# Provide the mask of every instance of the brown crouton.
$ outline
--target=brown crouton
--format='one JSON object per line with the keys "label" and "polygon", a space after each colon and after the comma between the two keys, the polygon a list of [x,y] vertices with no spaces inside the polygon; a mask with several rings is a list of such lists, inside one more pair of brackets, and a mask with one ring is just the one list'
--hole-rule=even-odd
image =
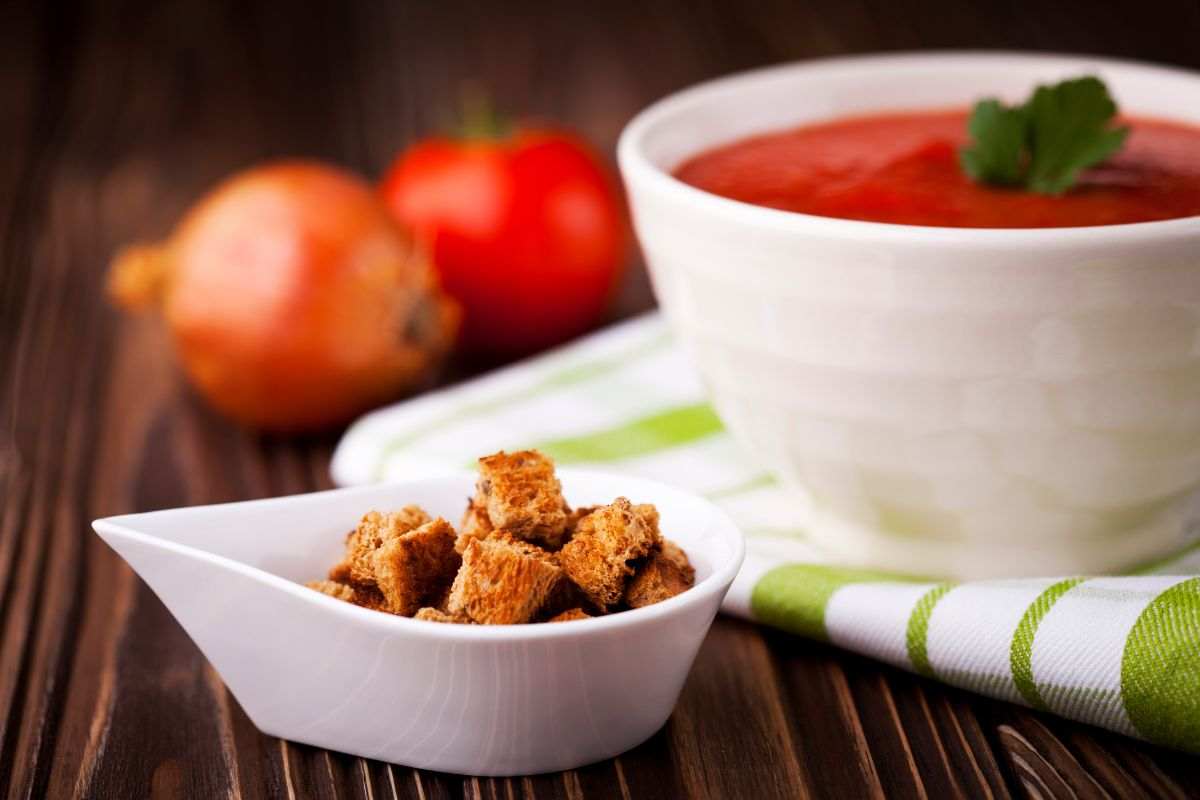
{"label": "brown crouton", "polygon": [[508,531],[503,529],[493,531],[487,538],[499,541],[526,556],[534,558],[553,566],[558,567],[557,554],[549,551],[533,543],[520,539]]}
{"label": "brown crouton", "polygon": [[386,601],[378,587],[370,586],[360,586],[354,585],[354,596],[351,602],[354,604],[367,609],[379,611],[387,611]]}
{"label": "brown crouton", "polygon": [[462,564],[451,588],[448,604],[449,614],[464,614],[475,622],[485,624],[520,624],[531,620],[562,576],[551,555],[530,544],[520,541],[503,531],[497,531],[487,539],[472,539],[467,542],[462,557]]}
{"label": "brown crouton", "polygon": [[659,530],[660,517],[656,507],[652,504],[637,504],[633,506],[634,512],[640,517],[647,526],[653,530],[656,542],[661,541]]}
{"label": "brown crouton", "polygon": [[484,509],[491,526],[509,531],[518,538],[537,542],[551,548],[557,548],[562,544],[567,522],[567,505],[562,495],[561,484],[555,475],[553,461],[537,451],[501,452],[479,459],[480,471],[474,505]]}
{"label": "brown crouton", "polygon": [[417,619],[442,623],[447,623],[470,624],[471,620],[464,615],[454,615],[432,607],[424,607],[417,611],[413,618]]}
{"label": "brown crouton", "polygon": [[368,586],[375,585],[373,553],[387,541],[428,523],[431,519],[425,511],[417,506],[409,505],[396,512],[371,511],[364,515],[355,530],[347,536],[345,554],[342,560],[330,570],[329,578],[337,582],[362,584]]}
{"label": "brown crouton", "polygon": [[307,582],[306,586],[322,593],[343,601],[374,610],[384,610],[384,600],[382,595],[376,587],[347,584],[331,580]]}
{"label": "brown crouton", "polygon": [[478,504],[473,498],[469,500],[460,525],[459,535],[455,545],[456,551],[461,554],[467,542],[474,538],[485,538],[494,530],[484,505]]}
{"label": "brown crouton", "polygon": [[606,609],[620,601],[624,593],[626,580],[635,571],[630,562],[644,557],[659,544],[660,536],[657,527],[657,512],[650,505],[634,506],[627,498],[618,498],[610,505],[601,507],[580,521],[573,537],[559,553],[559,563],[568,576],[599,609]]}
{"label": "brown crouton", "polygon": [[661,545],[660,556],[676,565],[685,576],[690,586],[694,582],[695,572],[685,551],[671,540],[661,537]]}
{"label": "brown crouton", "polygon": [[565,538],[568,539],[574,535],[580,521],[598,508],[600,506],[586,506],[571,510],[568,513]]}
{"label": "brown crouton", "polygon": [[548,619],[547,622],[562,622],[581,619],[589,619],[593,617],[578,607],[567,610]]}
{"label": "brown crouton", "polygon": [[372,555],[371,562],[376,583],[386,602],[386,609],[394,614],[411,615],[429,600],[437,597],[453,579],[460,563],[460,558],[454,549],[455,535],[453,528],[443,518],[437,518],[405,533],[387,538]]}
{"label": "brown crouton", "polygon": [[567,610],[578,607],[593,612],[597,611],[593,606],[587,595],[567,577],[565,573],[551,590],[536,616],[539,621],[545,621]]}
{"label": "brown crouton", "polygon": [[633,609],[653,604],[669,598],[683,592],[694,584],[695,572],[683,550],[672,542],[664,539],[660,549],[651,553],[630,581],[625,593],[625,603]]}
{"label": "brown crouton", "polygon": [[[445,612],[448,608],[448,601],[452,580],[448,583],[435,595],[428,600],[428,605],[440,611]],[[461,566],[461,556],[459,562]]]}
{"label": "brown crouton", "polygon": [[305,585],[309,588],[334,598],[348,602],[353,602],[355,591],[353,587],[349,585],[330,580],[320,580],[309,582]]}
{"label": "brown crouton", "polygon": [[460,535],[442,518],[433,519],[416,505],[391,512],[370,511],[346,538],[345,554],[326,580],[307,584],[316,591],[366,608],[443,623],[506,624],[583,619],[658,602],[686,590],[695,582],[694,571],[682,550],[660,536],[658,510],[651,504],[636,505],[621,496],[608,505],[569,509],[549,457],[530,450],[511,453],[501,452],[479,459],[480,475],[463,516]]}

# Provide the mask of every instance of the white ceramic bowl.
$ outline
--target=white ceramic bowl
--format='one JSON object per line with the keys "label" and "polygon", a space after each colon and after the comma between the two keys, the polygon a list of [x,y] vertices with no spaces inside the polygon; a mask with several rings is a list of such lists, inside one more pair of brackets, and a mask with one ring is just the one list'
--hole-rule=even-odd
{"label": "white ceramic bowl", "polygon": [[747,135],[848,114],[967,105],[984,94],[1020,100],[1035,84],[1088,73],[1102,76],[1125,112],[1200,123],[1200,75],[1170,69],[1087,57],[948,53],[837,59],[772,68],[716,81],[673,95],[642,112],[622,134],[618,152],[637,230],[665,314],[697,360],[722,419],[760,461],[813,502],[812,534],[848,561],[964,577],[1103,571],[1154,558],[1177,547],[1197,518],[1194,501],[1200,472],[1200,217],[1149,223],[1069,229],[991,230],[904,226],[826,218],[747,205],[684,185],[669,173],[688,156]]}
{"label": "white ceramic bowl", "polygon": [[653,481],[561,469],[565,495],[577,506],[606,502],[619,495],[657,504],[664,533],[683,547],[696,567],[697,585],[682,594],[653,606],[589,620],[520,626],[468,626],[419,621],[366,610],[306,589],[301,582],[321,577],[340,555],[345,533],[366,510],[417,503],[432,513],[456,521],[473,486],[474,475],[348,489],[273,499],[120,516],[96,521],[93,528],[153,589],[215,667],[251,719],[263,732],[301,742],[410,766],[477,775],[516,775],[569,769],[619,754],[649,738],[669,717],[699,647],[744,556],[741,536],[726,516],[704,499]]}

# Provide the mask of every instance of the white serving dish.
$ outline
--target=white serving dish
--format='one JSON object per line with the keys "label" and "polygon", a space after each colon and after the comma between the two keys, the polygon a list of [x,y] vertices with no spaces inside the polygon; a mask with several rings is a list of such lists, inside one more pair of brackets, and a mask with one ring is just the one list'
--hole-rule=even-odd
{"label": "white serving dish", "polygon": [[578,506],[607,502],[620,495],[657,504],[664,533],[683,547],[696,567],[697,584],[685,593],[653,606],[590,620],[517,626],[470,626],[418,621],[363,609],[305,588],[302,582],[322,577],[340,554],[344,536],[366,510],[415,503],[456,523],[473,485],[473,475],[337,490],[282,498],[126,515],[96,521],[93,528],[153,589],[215,667],[250,718],[263,732],[299,742],[416,767],[478,775],[516,775],[569,769],[625,752],[654,734],[670,715],[699,647],[743,558],[743,538],[722,511],[700,497],[649,480],[566,469],[560,471],[566,497]]}
{"label": "white serving dish", "polygon": [[1109,571],[1172,552],[1195,526],[1200,464],[1200,218],[1091,228],[992,230],[905,226],[826,218],[758,207],[712,195],[676,180],[669,172],[693,153],[752,134],[845,115],[895,109],[966,106],[985,94],[1018,101],[1037,83],[1096,73],[1108,83],[1124,112],[1200,123],[1200,75],[1183,71],[1098,58],[1000,53],[946,53],[834,59],[761,70],[708,83],[661,100],[634,119],[621,136],[619,156],[637,230],[661,305],[705,377],[720,416],[757,459],[813,504],[812,534],[843,561],[966,578]]}

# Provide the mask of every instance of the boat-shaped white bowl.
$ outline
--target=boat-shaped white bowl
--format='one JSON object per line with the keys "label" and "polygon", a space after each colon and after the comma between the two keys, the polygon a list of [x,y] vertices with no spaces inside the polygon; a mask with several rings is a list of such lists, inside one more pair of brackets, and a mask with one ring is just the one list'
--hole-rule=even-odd
{"label": "boat-shaped white bowl", "polygon": [[430,623],[366,610],[310,590],[302,582],[322,577],[340,553],[345,534],[365,511],[414,503],[456,522],[474,482],[471,474],[254,501],[167,510],[96,520],[92,527],[148,583],[212,663],[254,723],[266,733],[317,746],[416,767],[476,775],[512,775],[564,770],[614,756],[649,738],[669,717],[700,645],[744,556],[742,537],[727,516],[705,499],[662,484],[625,476],[562,469],[564,493],[575,506],[602,503],[621,495],[658,505],[664,534],[684,547],[698,572],[695,587],[654,606],[589,620],[518,626],[477,626]]}

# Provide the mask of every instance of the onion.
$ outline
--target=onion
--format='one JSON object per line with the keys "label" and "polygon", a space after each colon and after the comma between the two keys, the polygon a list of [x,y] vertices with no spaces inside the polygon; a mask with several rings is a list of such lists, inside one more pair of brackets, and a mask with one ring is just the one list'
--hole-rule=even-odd
{"label": "onion", "polygon": [[279,431],[312,431],[342,422],[426,380],[453,343],[460,317],[458,307],[442,293],[433,270],[363,181],[340,170],[311,162],[285,162],[252,169],[228,179],[191,209],[164,244],[131,246],[119,253],[110,272],[109,295],[126,308],[158,307],[170,327],[185,371],[196,388],[217,409],[248,426]]}

